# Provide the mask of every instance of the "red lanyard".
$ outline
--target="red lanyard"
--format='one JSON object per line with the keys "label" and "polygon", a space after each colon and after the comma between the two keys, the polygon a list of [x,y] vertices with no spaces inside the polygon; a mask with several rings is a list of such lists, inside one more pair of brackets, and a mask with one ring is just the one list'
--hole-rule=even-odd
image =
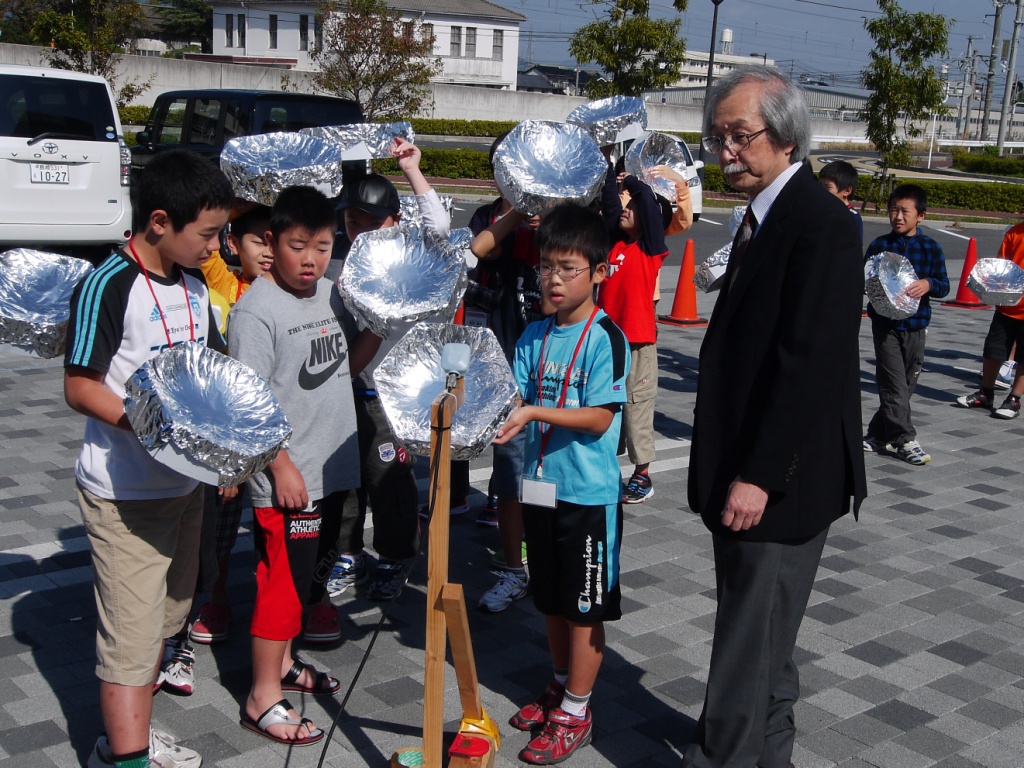
{"label": "red lanyard", "polygon": [[[581,333],[566,371],[561,394],[555,408],[562,408],[566,400],[573,369],[579,352],[587,335],[593,321],[599,309],[595,306]],[[555,321],[555,316],[552,316],[542,342],[538,367],[538,388],[537,397],[538,405],[543,406],[544,353],[548,336]],[[554,427],[548,424],[546,430],[541,422],[540,427],[542,434],[540,453],[538,461],[538,470],[542,464],[544,455]]]}
{"label": "red lanyard", "polygon": [[[147,270],[135,249],[133,244],[134,236],[128,241],[128,247],[141,270],[156,306],[158,312],[164,329],[169,349],[173,344],[167,323],[166,318],[155,292]],[[195,341],[193,316],[192,316],[189,296],[184,273],[183,272],[181,277],[183,290],[185,294],[186,303],[189,319],[189,325],[190,341]]]}

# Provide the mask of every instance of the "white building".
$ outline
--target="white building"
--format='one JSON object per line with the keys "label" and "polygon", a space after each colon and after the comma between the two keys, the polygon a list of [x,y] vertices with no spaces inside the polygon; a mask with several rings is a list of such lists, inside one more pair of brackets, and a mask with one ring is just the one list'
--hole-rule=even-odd
{"label": "white building", "polygon": [[[512,90],[516,90],[519,27],[528,17],[485,0],[386,0],[388,6],[401,14],[402,21],[419,23],[434,34],[434,54],[440,57],[442,69],[432,80],[437,82]],[[189,58],[307,70],[314,69],[309,54],[319,36],[315,21],[317,6],[316,0],[271,0],[265,3],[247,0],[213,0],[213,55]]]}

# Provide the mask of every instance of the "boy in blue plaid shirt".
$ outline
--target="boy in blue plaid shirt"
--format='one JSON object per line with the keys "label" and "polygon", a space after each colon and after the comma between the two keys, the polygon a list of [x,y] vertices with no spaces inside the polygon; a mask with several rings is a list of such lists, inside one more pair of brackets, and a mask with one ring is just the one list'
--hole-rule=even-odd
{"label": "boy in blue plaid shirt", "polygon": [[920,299],[918,311],[909,318],[894,320],[880,316],[869,303],[868,314],[871,320],[876,362],[876,378],[881,406],[870,421],[863,442],[865,452],[893,451],[898,458],[916,466],[922,466],[932,460],[916,440],[916,431],[911,422],[910,401],[922,367],[927,328],[931,317],[930,297],[943,298],[950,290],[942,248],[937,242],[921,232],[919,226],[927,212],[927,195],[922,187],[906,183],[893,190],[888,201],[889,218],[893,231],[875,239],[867,248],[866,259],[884,251],[906,256],[919,279],[906,288],[907,295]]}

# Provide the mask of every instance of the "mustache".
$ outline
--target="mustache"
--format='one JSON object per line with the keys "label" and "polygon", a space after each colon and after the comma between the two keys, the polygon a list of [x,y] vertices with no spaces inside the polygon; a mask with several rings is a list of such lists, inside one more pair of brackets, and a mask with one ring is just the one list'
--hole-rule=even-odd
{"label": "mustache", "polygon": [[721,168],[723,174],[735,174],[749,171],[747,166],[741,163],[735,162]]}

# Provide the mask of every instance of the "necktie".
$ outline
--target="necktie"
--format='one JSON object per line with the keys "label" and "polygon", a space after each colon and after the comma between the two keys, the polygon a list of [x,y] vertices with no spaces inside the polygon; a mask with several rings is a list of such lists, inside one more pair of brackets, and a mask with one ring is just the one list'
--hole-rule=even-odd
{"label": "necktie", "polygon": [[730,276],[729,285],[731,286],[735,279],[742,262],[742,258],[748,247],[757,223],[749,205],[736,235],[730,254]]}

